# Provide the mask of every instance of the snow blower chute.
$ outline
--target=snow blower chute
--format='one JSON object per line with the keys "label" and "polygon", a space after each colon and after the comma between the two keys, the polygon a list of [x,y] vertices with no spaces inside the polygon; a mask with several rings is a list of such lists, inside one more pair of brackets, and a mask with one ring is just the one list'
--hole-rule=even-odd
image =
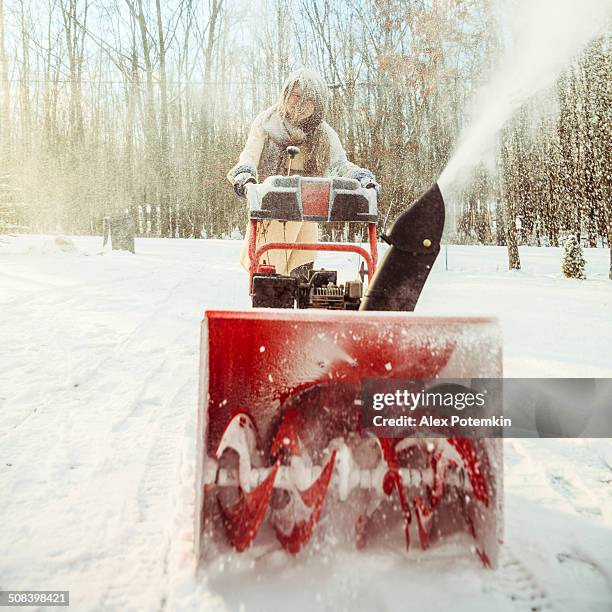
{"label": "snow blower chute", "polygon": [[[279,546],[293,554],[307,554],[326,546],[372,547],[382,546],[434,548],[444,541],[472,550],[488,567],[496,564],[501,533],[502,465],[501,439],[388,434],[363,429],[362,396],[364,385],[371,380],[394,384],[410,379],[433,385],[441,379],[501,378],[501,342],[498,324],[493,319],[420,317],[404,312],[413,310],[439,249],[444,222],[444,201],[436,184],[399,217],[384,240],[390,245],[377,271],[375,238],[369,251],[358,251],[367,261],[370,281],[365,296],[355,294],[355,284],[339,284],[336,277],[311,271],[308,279],[295,282],[265,269],[259,286],[257,262],[263,251],[251,248],[251,294],[260,287],[269,303],[279,298],[282,307],[244,311],[207,311],[202,324],[195,551],[198,559],[211,559],[224,550],[244,551]],[[308,179],[301,177],[271,177],[262,184],[250,186],[251,220],[308,218],[307,212],[315,210],[319,221],[358,220],[370,224],[370,238],[376,223],[376,192],[347,179]],[[357,250],[353,245],[305,245],[330,250]],[[278,244],[272,248],[299,248],[303,245]]]}

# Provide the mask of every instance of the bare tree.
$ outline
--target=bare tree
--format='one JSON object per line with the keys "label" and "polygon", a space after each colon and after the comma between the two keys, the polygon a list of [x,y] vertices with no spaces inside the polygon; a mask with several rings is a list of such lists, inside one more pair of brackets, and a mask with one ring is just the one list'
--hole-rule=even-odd
{"label": "bare tree", "polygon": [[81,141],[83,137],[83,121],[81,91],[81,86],[85,44],[84,30],[87,26],[87,15],[90,1],[84,0],[83,7],[79,12],[79,0],[60,0],[60,4],[64,28],[65,41],[69,65],[70,100],[69,117],[70,132],[73,142]]}
{"label": "bare tree", "polygon": [[8,73],[8,60],[6,51],[5,32],[4,0],[0,0],[0,84],[2,92],[0,99],[0,157],[5,161],[9,159],[11,138],[10,127],[10,85]]}

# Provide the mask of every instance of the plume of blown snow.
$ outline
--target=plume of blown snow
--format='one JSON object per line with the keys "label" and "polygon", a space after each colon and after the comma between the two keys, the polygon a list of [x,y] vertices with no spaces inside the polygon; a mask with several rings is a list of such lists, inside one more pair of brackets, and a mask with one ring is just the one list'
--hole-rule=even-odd
{"label": "plume of blown snow", "polygon": [[491,158],[500,130],[516,111],[530,98],[542,90],[552,85],[576,54],[606,29],[612,14],[612,0],[517,0],[504,3],[504,9],[513,11],[510,21],[510,38],[512,42],[498,69],[486,85],[479,90],[474,99],[470,120],[459,138],[455,152],[439,179],[439,186],[445,194],[458,191],[467,185],[475,168],[486,160]]}

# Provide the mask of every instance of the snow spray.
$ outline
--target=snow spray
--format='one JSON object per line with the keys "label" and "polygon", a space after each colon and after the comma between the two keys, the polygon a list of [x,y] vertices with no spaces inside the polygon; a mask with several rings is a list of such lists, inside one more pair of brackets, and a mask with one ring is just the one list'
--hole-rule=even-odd
{"label": "snow spray", "polygon": [[499,131],[515,112],[533,95],[553,84],[571,58],[592,40],[605,30],[612,11],[612,0],[517,0],[517,3],[504,1],[503,6],[507,11],[511,4],[516,4],[511,20],[511,36],[513,44],[501,62],[499,69],[485,86],[478,91],[473,102],[470,120],[458,139],[458,144],[452,158],[442,173],[438,182],[445,197],[451,192],[457,192],[469,182],[473,171],[481,162],[491,158]]}

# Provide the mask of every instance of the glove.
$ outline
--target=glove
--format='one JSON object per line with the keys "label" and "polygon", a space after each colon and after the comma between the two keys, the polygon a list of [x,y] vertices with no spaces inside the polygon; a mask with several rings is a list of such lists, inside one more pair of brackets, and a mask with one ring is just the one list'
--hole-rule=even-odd
{"label": "glove", "polygon": [[251,173],[247,172],[242,172],[235,176],[233,186],[235,192],[238,196],[243,197],[246,195],[245,191],[245,187],[247,183],[256,183],[256,179]]}
{"label": "glove", "polygon": [[351,178],[355,180],[359,181],[362,188],[371,188],[375,189],[378,194],[380,191],[380,186],[377,182],[373,174],[368,170],[364,168],[356,168],[351,174]]}
{"label": "glove", "polygon": [[245,197],[245,187],[248,182],[256,183],[256,172],[255,168],[249,165],[239,165],[233,172],[234,176],[233,181],[233,187],[236,194],[240,197]]}

